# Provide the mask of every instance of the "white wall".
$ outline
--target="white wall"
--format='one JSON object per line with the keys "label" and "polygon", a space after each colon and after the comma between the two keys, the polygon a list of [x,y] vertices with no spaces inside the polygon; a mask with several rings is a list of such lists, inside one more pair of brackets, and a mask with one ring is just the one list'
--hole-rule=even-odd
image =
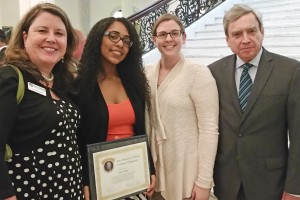
{"label": "white wall", "polygon": [[[93,25],[101,19],[107,17],[112,16],[114,12],[118,9],[123,9],[127,12],[125,15],[128,16],[134,13],[128,13],[130,11],[135,12],[139,11],[152,4],[157,0],[55,0],[55,4],[61,7],[67,14],[73,26],[87,33]],[[0,28],[3,26],[15,26],[18,22],[20,18],[19,4],[19,0],[0,0]],[[122,4],[124,6],[131,6],[134,8],[122,8]],[[126,4],[126,2],[130,1],[130,4]]]}
{"label": "white wall", "polygon": [[19,20],[19,1],[17,0],[0,0],[0,27],[5,26],[15,26],[16,24]]}
{"label": "white wall", "polygon": [[55,0],[55,4],[62,8],[67,14],[71,22],[73,27],[81,30],[87,34],[89,32],[90,28],[89,17],[90,19],[90,1],[88,0]]}
{"label": "white wall", "polygon": [[55,4],[63,9],[67,14],[69,19],[74,27],[78,27],[80,24],[80,15],[79,0],[72,0],[72,3],[69,2],[71,1],[63,0],[56,0],[55,3]]}
{"label": "white wall", "polygon": [[[4,7],[2,1],[0,1],[0,25],[2,25],[2,17],[3,11],[2,10]],[[0,28],[1,28],[1,27],[0,26]]]}
{"label": "white wall", "polygon": [[[137,12],[144,9],[145,7],[150,5],[157,1],[155,0],[90,0],[90,27],[91,27],[97,22],[101,19],[112,16],[115,11],[119,9],[124,9],[126,13],[125,13],[125,17],[129,16],[130,15],[134,13],[127,13],[129,11]],[[127,6],[129,5],[127,4],[132,5],[133,9],[127,8],[122,8],[122,4],[123,6]]]}
{"label": "white wall", "polygon": [[117,8],[121,8],[121,0],[90,0],[90,27],[91,27],[97,22],[101,19],[111,16],[113,11]]}

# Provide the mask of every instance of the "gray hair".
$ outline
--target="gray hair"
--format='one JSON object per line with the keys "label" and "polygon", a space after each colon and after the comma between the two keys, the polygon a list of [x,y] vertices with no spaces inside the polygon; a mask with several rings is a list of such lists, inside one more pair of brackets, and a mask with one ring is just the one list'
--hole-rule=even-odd
{"label": "gray hair", "polygon": [[260,30],[263,31],[263,28],[262,15],[260,12],[244,4],[235,4],[229,11],[225,13],[223,20],[223,25],[226,36],[228,36],[228,27],[230,24],[231,23],[237,20],[241,17],[249,13],[253,13],[258,21]]}

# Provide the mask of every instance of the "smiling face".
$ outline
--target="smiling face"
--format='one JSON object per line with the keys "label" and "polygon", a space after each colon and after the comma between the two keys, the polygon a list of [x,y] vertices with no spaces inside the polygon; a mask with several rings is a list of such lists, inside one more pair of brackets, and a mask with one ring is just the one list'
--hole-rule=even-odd
{"label": "smiling face", "polygon": [[[186,37],[185,32],[178,37],[173,37],[173,38],[168,34],[166,38],[158,38],[155,36],[153,36],[153,41],[156,46],[160,52],[162,57],[173,57],[177,59],[180,59],[181,55],[180,51],[182,46],[185,42],[186,41]],[[156,34],[162,32],[169,33],[173,31],[176,30],[181,30],[180,26],[179,25],[176,21],[172,20],[167,20],[169,21],[163,21],[157,26],[156,30]]]}
{"label": "smiling face", "polygon": [[[123,61],[126,57],[129,51],[129,47],[124,45],[122,39],[117,42],[111,41],[112,40],[108,38],[110,37],[104,35],[101,47],[101,54],[103,61],[103,66],[109,66],[113,65],[114,66],[118,64]],[[129,37],[129,35],[128,31],[125,26],[121,22],[117,21],[115,21],[107,28],[106,32],[113,32],[119,34],[120,38]]]}
{"label": "smiling face", "polygon": [[45,71],[47,70],[42,70],[46,68],[51,71],[55,64],[61,60],[66,52],[67,44],[67,33],[65,25],[59,17],[54,15],[47,12],[43,12],[38,15],[31,25],[27,33],[23,32],[24,45],[27,53],[32,63],[36,65],[40,70]]}
{"label": "smiling face", "polygon": [[227,39],[226,37],[228,47],[230,47],[233,52],[241,58],[244,62],[248,62],[255,58],[256,56],[259,52],[261,48],[263,39],[264,38],[264,34],[263,30],[260,30],[259,24],[254,14],[253,13],[249,13],[242,16],[238,19],[237,20],[230,23],[228,27],[228,34]]}

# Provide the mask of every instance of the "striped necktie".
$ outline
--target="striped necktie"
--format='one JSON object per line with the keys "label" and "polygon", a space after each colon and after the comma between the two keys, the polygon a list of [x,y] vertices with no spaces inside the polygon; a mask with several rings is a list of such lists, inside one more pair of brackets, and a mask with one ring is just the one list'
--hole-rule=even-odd
{"label": "striped necktie", "polygon": [[244,111],[247,105],[248,101],[248,97],[249,97],[252,85],[252,81],[248,71],[252,65],[248,63],[245,63],[243,66],[243,70],[240,78],[239,93],[239,99],[241,108],[244,113]]}

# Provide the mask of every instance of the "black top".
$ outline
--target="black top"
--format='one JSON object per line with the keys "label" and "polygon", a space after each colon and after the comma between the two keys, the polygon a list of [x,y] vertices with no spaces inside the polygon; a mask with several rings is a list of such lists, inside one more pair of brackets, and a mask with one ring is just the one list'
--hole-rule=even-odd
{"label": "black top", "polygon": [[[33,79],[28,73],[21,70],[24,78],[25,90],[24,96],[19,106],[16,101],[16,96],[18,85],[18,76],[14,69],[10,67],[0,67],[0,181],[0,200],[8,194],[12,194],[14,193],[9,176],[7,166],[4,160],[5,144],[9,144],[13,151],[13,153],[28,152],[38,144],[42,142],[50,133],[52,128],[55,127],[58,122],[55,111],[56,107],[52,99],[49,88],[47,88]],[[45,92],[44,96],[28,89],[29,82],[41,88],[41,90]],[[55,93],[63,100],[67,100],[67,96],[55,89]]]}
{"label": "black top", "polygon": [[[94,86],[93,93],[88,96],[79,94],[75,98],[81,111],[82,116],[82,120],[80,124],[77,137],[78,141],[79,148],[82,156],[83,170],[83,185],[89,185],[88,162],[87,150],[86,145],[89,144],[97,143],[106,141],[108,132],[108,125],[109,115],[107,105],[98,85],[98,84]],[[135,136],[140,135],[145,135],[145,100],[138,96],[134,89],[128,87],[127,83],[122,82],[123,85],[131,103],[134,110],[136,121],[133,128]],[[151,174],[155,174],[154,166],[152,158],[149,150],[149,155],[150,163],[150,170]]]}

